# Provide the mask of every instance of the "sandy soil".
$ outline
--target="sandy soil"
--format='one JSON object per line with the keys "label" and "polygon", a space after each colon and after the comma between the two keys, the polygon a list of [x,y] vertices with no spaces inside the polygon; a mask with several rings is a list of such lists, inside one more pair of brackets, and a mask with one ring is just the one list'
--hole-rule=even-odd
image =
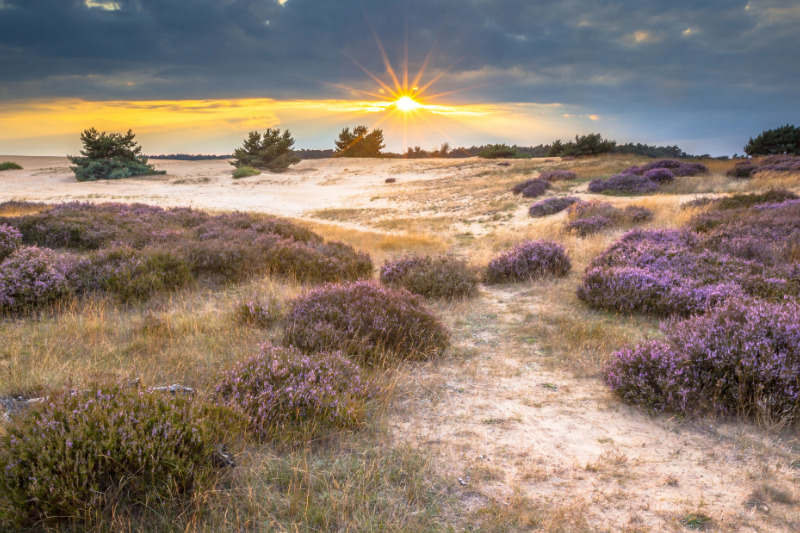
{"label": "sandy soil", "polygon": [[[481,298],[451,320],[460,319],[457,348],[471,355],[417,368],[410,377],[409,392],[392,417],[391,427],[399,442],[413,442],[434,452],[439,472],[451,482],[467,509],[518,507],[521,500],[538,509],[539,526],[551,531],[669,531],[687,528],[681,521],[692,512],[713,517],[712,531],[800,531],[800,512],[797,505],[800,482],[800,441],[797,436],[739,423],[653,417],[619,403],[597,377],[577,378],[567,369],[544,364],[535,344],[525,345],[514,332],[527,310],[541,305],[532,286],[502,288],[483,288]],[[400,211],[405,216],[446,211],[455,221],[471,215],[491,230],[499,225],[511,230],[529,222],[524,205],[505,199],[494,208],[481,210],[490,203],[477,193],[460,205],[461,199],[471,194],[470,184],[499,169],[496,162],[473,160],[309,160],[285,172],[233,180],[227,161],[154,161],[155,166],[168,172],[165,176],[92,183],[77,183],[65,158],[0,156],[0,161],[17,161],[25,170],[0,172],[0,200],[61,201],[65,200],[132,201],[169,206],[179,205],[210,209],[251,210],[304,218],[325,209],[364,211],[328,221],[372,229],[376,210]],[[402,189],[404,182],[416,182],[410,194],[393,196],[392,191]],[[403,231],[405,221],[385,231]],[[398,184],[384,184],[386,177],[395,177]],[[487,187],[485,198],[498,195]]]}
{"label": "sandy soil", "polygon": [[294,217],[311,211],[328,208],[386,207],[386,200],[371,200],[375,193],[390,187],[383,180],[392,176],[398,181],[434,179],[453,172],[476,171],[495,164],[470,159],[454,165],[453,160],[414,162],[399,160],[367,159],[355,161],[343,159],[305,160],[282,173],[268,173],[236,180],[231,177],[232,168],[226,160],[196,161],[151,160],[157,169],[167,171],[166,175],[103,182],[77,182],[65,157],[0,156],[0,161],[14,161],[24,169],[0,172],[0,198],[48,202],[70,200],[138,202],[167,206],[191,206],[199,208],[266,212]]}

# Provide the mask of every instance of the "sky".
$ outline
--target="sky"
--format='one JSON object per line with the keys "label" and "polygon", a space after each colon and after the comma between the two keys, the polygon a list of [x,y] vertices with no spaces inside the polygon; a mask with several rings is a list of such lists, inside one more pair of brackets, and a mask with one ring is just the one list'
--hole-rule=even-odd
{"label": "sky", "polygon": [[[104,131],[133,130],[146,153],[231,153],[251,129],[289,128],[299,148],[331,148],[340,129],[361,124],[384,129],[388,149],[396,152],[417,144],[428,150],[445,142],[457,147],[493,143],[535,145],[595,132],[618,141],[678,146],[690,153],[720,155],[740,154],[747,140],[766,129],[800,122],[800,4],[795,0],[669,0],[566,0],[549,2],[533,0],[0,0],[0,154],[62,155],[80,150],[79,132],[92,126]],[[407,113],[394,102],[408,92],[422,105]]]}

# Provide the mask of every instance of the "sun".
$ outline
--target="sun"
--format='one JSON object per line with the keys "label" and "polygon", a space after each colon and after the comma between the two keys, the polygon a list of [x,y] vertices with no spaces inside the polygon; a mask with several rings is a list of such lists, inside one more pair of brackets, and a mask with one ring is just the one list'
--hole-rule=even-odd
{"label": "sun", "polygon": [[423,106],[408,95],[398,98],[394,103],[396,108],[404,112],[409,112],[417,109]]}

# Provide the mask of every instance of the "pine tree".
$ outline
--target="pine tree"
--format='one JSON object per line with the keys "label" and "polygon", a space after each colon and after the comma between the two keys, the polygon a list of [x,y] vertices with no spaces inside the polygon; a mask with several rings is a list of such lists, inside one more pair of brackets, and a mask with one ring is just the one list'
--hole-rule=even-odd
{"label": "pine tree", "polygon": [[344,128],[340,133],[338,138],[335,142],[336,149],[335,154],[336,157],[381,157],[381,149],[385,148],[382,129],[374,129],[371,133],[366,126],[360,125],[354,128],[352,133],[349,128]]}
{"label": "pine tree", "polygon": [[788,124],[772,130],[766,130],[759,135],[754,140],[752,137],[744,148],[746,154],[750,156],[776,155],[783,154],[800,155],[800,128]]}
{"label": "pine tree", "polygon": [[279,171],[286,169],[291,165],[299,162],[300,158],[296,156],[292,148],[295,142],[288,129],[282,135],[280,129],[274,129],[268,128],[263,135],[256,131],[251,131],[243,142],[243,146],[234,150],[234,160],[230,164],[238,168],[246,166],[264,170]]}
{"label": "pine tree", "polygon": [[80,156],[68,156],[69,161],[75,166],[70,167],[75,174],[78,181],[92,181],[123,178],[146,175],[165,174],[165,171],[158,171],[151,165],[147,165],[147,158],[141,154],[142,149],[134,140],[135,136],[130,129],[126,134],[99,132],[93,127],[80,134],[83,145]]}

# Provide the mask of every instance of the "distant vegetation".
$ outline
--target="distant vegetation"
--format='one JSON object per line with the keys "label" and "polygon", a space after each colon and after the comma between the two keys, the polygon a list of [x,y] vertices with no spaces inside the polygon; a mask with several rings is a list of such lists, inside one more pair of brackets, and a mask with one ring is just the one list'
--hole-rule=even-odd
{"label": "distant vegetation", "polygon": [[382,129],[375,129],[370,132],[366,126],[360,125],[354,128],[352,133],[349,128],[344,128],[340,133],[335,143],[336,149],[334,157],[381,157],[381,152],[385,147],[383,133]]}
{"label": "distant vegetation", "polygon": [[156,155],[147,156],[151,159],[172,160],[192,161],[207,160],[217,160],[232,159],[234,155],[230,154],[219,155],[209,154],[192,154],[178,153],[180,154]]}
{"label": "distant vegetation", "polygon": [[800,128],[788,124],[775,129],[766,130],[754,139],[752,137],[744,148],[746,154],[750,156],[762,156],[787,154],[792,155],[800,155]]}
{"label": "distant vegetation", "polygon": [[274,129],[268,128],[263,135],[257,131],[251,131],[243,142],[243,146],[235,150],[233,160],[230,164],[238,168],[249,167],[262,170],[268,170],[276,172],[284,170],[290,166],[299,162],[300,158],[295,155],[292,148],[295,142],[288,129],[282,135],[280,129]]}
{"label": "distant vegetation", "polygon": [[232,176],[234,179],[238,179],[258,175],[262,173],[259,170],[249,166],[242,166],[237,168],[232,172]]}
{"label": "distant vegetation", "polygon": [[147,158],[141,154],[142,149],[134,140],[135,136],[130,129],[125,135],[117,133],[98,132],[94,127],[81,133],[81,139],[83,146],[80,156],[68,156],[69,161],[73,164],[71,168],[78,181],[87,181],[108,180],[149,175],[166,174],[166,171],[158,171],[151,165],[147,164]]}
{"label": "distant vegetation", "polygon": [[11,170],[18,170],[24,168],[18,164],[14,162],[2,162],[4,163],[0,163],[0,171]]}

